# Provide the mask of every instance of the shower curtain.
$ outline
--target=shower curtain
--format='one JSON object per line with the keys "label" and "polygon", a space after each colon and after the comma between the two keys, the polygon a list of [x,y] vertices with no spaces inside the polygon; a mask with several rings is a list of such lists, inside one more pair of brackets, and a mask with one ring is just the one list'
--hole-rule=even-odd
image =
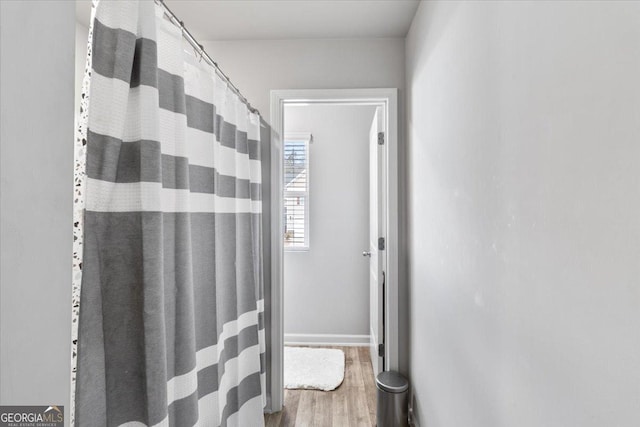
{"label": "shower curtain", "polygon": [[78,342],[75,421],[77,426],[262,426],[265,391],[265,355],[262,283],[260,121],[207,63],[197,57],[179,29],[164,16],[162,7],[149,0],[99,1],[94,18],[88,117],[84,232]]}

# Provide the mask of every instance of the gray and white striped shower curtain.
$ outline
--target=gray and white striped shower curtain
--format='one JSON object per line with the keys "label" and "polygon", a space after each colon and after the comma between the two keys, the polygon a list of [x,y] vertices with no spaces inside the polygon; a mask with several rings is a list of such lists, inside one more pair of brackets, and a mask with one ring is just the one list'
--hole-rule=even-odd
{"label": "gray and white striped shower curtain", "polygon": [[177,27],[163,16],[163,9],[152,1],[100,1],[94,19],[87,141],[84,244],[80,306],[76,400],[76,425],[81,427],[122,426],[262,426],[265,389],[263,294],[262,286],[260,122],[204,61],[199,61]]}

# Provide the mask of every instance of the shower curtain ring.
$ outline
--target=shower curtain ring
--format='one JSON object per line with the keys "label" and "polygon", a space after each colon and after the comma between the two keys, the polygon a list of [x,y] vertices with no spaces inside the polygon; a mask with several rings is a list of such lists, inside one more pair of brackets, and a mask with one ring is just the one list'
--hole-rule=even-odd
{"label": "shower curtain ring", "polygon": [[204,48],[202,44],[198,44],[200,50],[199,55],[199,62],[202,62],[203,56]]}

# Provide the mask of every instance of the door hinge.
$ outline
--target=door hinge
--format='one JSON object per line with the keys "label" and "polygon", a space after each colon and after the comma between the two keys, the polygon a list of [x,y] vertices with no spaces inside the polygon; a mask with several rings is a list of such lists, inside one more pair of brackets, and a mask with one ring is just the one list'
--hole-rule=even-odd
{"label": "door hinge", "polygon": [[384,137],[384,132],[378,132],[378,145],[384,145],[385,138]]}
{"label": "door hinge", "polygon": [[378,344],[378,356],[380,357],[384,357],[385,355],[385,348],[384,344]]}
{"label": "door hinge", "polygon": [[380,237],[378,240],[378,250],[385,250],[385,239],[384,237]]}

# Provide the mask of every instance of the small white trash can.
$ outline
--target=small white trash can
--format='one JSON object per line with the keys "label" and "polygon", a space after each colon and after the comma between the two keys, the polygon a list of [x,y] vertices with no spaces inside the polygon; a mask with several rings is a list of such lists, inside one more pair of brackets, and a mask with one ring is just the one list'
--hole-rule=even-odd
{"label": "small white trash can", "polygon": [[377,427],[408,427],[408,388],[409,384],[407,379],[395,371],[386,371],[379,374],[376,379],[377,393]]}

